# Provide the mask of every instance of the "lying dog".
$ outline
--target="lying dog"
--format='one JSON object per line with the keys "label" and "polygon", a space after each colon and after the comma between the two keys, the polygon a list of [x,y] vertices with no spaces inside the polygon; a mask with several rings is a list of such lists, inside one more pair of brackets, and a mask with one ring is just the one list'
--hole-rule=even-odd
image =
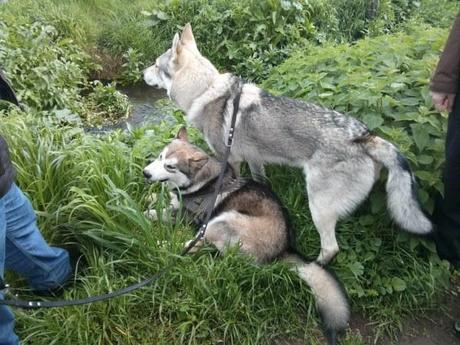
{"label": "lying dog", "polygon": [[[276,195],[267,187],[255,181],[236,178],[231,166],[225,172],[223,186],[213,210],[204,238],[211,243],[223,254],[231,246],[238,246],[242,252],[252,257],[259,263],[267,263],[277,259],[286,261],[293,265],[298,274],[312,289],[323,323],[329,344],[336,344],[337,333],[345,329],[348,324],[350,312],[346,294],[337,280],[318,264],[305,262],[292,248],[292,237],[286,216]],[[158,158],[144,169],[144,175],[148,181],[166,183],[177,200],[180,194],[185,210],[194,217],[202,219],[209,204],[209,198],[213,194],[220,171],[221,163],[187,141],[186,129],[182,128],[174,140],[163,149]],[[170,211],[176,211],[180,204],[173,201]],[[157,218],[156,213],[149,214]]]}
{"label": "lying dog", "polygon": [[338,219],[351,213],[367,196],[378,177],[382,165],[388,169],[387,191],[388,195],[388,207],[394,219],[403,228],[418,235],[432,232],[432,225],[422,211],[418,201],[415,180],[407,161],[393,144],[370,133],[367,127],[358,120],[335,111],[297,100],[270,95],[252,84],[244,82],[239,78],[230,74],[220,74],[210,61],[201,55],[197,47],[190,25],[186,24],[181,37],[176,33],[171,48],[155,60],[155,64],[144,71],[144,79],[148,85],[165,88],[169,96],[186,114],[187,120],[202,131],[208,143],[221,159],[225,151],[225,139],[227,135],[235,97],[240,97],[234,143],[231,149],[230,162],[237,167],[240,162],[247,161],[254,177],[264,176],[264,163],[284,164],[303,168],[305,173],[310,211],[321,240],[321,250],[317,260],[322,264],[329,262],[339,251],[334,230]]}

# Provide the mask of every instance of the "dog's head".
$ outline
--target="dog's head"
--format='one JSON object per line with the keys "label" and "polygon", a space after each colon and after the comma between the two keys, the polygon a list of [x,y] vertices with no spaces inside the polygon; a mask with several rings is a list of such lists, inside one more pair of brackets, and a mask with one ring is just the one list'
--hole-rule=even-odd
{"label": "dog's head", "polygon": [[173,39],[171,48],[156,59],[155,64],[149,67],[144,70],[144,80],[149,85],[165,89],[170,97],[176,101],[184,110],[189,104],[191,99],[195,98],[205,90],[210,84],[210,82],[218,73],[217,69],[204,57],[199,53],[190,23],[186,24],[180,36],[177,32]]}
{"label": "dog's head", "polygon": [[207,181],[211,175],[218,174],[218,165],[213,158],[197,147],[188,142],[187,132],[184,127],[179,130],[176,136],[161,152],[157,159],[147,166],[145,168],[143,172],[146,179],[150,182],[162,182],[167,183],[170,189],[178,188],[191,190],[195,186]]}

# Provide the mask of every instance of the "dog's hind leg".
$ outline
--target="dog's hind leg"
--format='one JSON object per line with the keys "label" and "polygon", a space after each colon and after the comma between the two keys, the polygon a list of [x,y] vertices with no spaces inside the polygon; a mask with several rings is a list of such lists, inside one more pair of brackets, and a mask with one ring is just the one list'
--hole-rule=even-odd
{"label": "dog's hind leg", "polygon": [[335,227],[338,219],[338,215],[333,208],[329,208],[321,199],[324,198],[310,197],[311,193],[309,191],[309,205],[313,221],[320,236],[321,248],[317,261],[320,265],[325,265],[338,253],[339,249],[335,234]]}
{"label": "dog's hind leg", "polygon": [[239,161],[229,161],[229,163],[232,168],[234,172],[236,177],[239,177],[241,174],[241,162]]}
{"label": "dog's hind leg", "polygon": [[258,216],[250,216],[241,213],[235,210],[229,210],[220,214],[209,222],[205,235],[205,239],[213,244],[221,253],[225,254],[226,250],[230,247],[238,246],[241,252],[253,258],[256,262],[261,263],[269,262],[279,255],[285,249],[285,245],[287,240],[285,231],[280,229],[281,224],[272,215]]}
{"label": "dog's hind leg", "polygon": [[263,164],[262,163],[251,161],[253,162],[248,162],[248,163],[251,173],[253,179],[258,182],[265,183],[266,181],[265,168]]}
{"label": "dog's hind leg", "polygon": [[212,243],[221,253],[225,253],[225,250],[229,247],[231,247],[239,244],[240,237],[236,227],[235,221],[239,216],[238,212],[234,211],[227,211],[219,215],[210,221],[207,227],[205,235],[205,240]]}
{"label": "dog's hind leg", "polygon": [[365,156],[359,157],[351,157],[338,161],[328,161],[327,157],[322,157],[321,162],[317,164],[313,164],[309,163],[305,168],[307,179],[307,188],[309,205],[314,223],[319,233],[321,242],[321,250],[317,260],[322,265],[326,264],[338,253],[339,249],[335,234],[335,228],[338,219],[347,215],[353,211],[368,195],[378,175],[378,167],[375,166],[375,162],[370,158]]}

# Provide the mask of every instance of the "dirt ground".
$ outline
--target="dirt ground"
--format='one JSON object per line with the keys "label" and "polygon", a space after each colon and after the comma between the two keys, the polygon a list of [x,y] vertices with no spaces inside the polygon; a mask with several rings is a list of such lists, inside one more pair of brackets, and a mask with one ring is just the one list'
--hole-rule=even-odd
{"label": "dirt ground", "polygon": [[[439,303],[439,308],[422,313],[414,313],[413,317],[406,319],[403,323],[402,330],[395,340],[384,336],[374,343],[375,336],[372,325],[369,322],[362,314],[354,313],[351,317],[350,328],[353,333],[361,336],[365,345],[460,345],[460,336],[456,335],[453,328],[455,320],[460,320],[460,276],[458,276],[451,289],[444,294]],[[309,345],[297,339],[280,339],[269,345]]]}
{"label": "dirt ground", "polygon": [[441,298],[438,309],[423,313],[418,314],[414,314],[412,318],[406,320],[403,324],[402,330],[399,335],[397,341],[392,341],[388,338],[383,338],[377,342],[373,343],[374,336],[370,330],[368,323],[361,315],[353,315],[350,327],[355,333],[360,333],[366,344],[373,345],[388,345],[392,344],[397,345],[460,345],[460,337],[455,334],[453,327],[455,320],[460,320],[460,279],[453,284],[455,285]]}

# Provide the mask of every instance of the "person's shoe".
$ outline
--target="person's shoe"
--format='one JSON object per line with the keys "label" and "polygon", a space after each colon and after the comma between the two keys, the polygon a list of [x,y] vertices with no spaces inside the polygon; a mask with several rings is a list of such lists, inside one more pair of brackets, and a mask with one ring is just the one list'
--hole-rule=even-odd
{"label": "person's shoe", "polygon": [[74,247],[65,247],[69,254],[69,258],[70,270],[68,276],[64,279],[62,283],[50,288],[42,290],[32,290],[35,295],[46,297],[57,297],[61,295],[65,289],[74,283],[76,275],[77,267],[81,260],[82,256],[79,250]]}
{"label": "person's shoe", "polygon": [[56,297],[61,296],[65,288],[71,285],[74,277],[74,271],[72,270],[62,284],[57,285],[43,290],[32,290],[33,294],[44,297]]}
{"label": "person's shoe", "polygon": [[454,267],[458,269],[460,268],[460,238],[458,238],[457,230],[444,224],[441,226],[438,224],[434,224],[434,228],[432,233],[430,235],[435,244],[437,253],[440,258],[448,261]]}

